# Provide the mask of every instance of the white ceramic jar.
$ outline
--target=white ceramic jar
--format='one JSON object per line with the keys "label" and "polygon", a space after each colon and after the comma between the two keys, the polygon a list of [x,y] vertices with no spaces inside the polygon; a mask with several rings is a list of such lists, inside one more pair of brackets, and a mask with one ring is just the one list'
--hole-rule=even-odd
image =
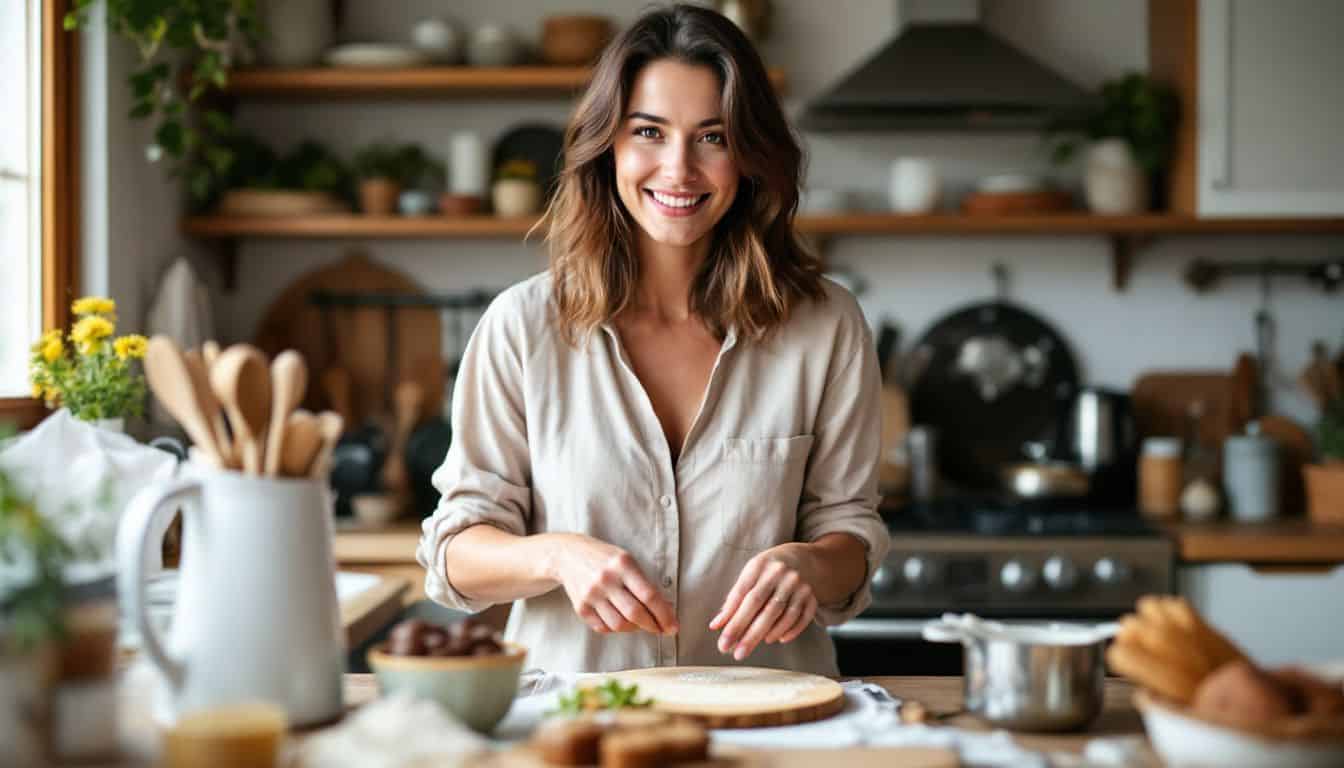
{"label": "white ceramic jar", "polygon": [[1089,209],[1096,213],[1111,215],[1130,215],[1145,212],[1149,205],[1149,186],[1147,174],[1139,167],[1127,142],[1117,138],[1097,141],[1089,147],[1084,180],[1085,196]]}
{"label": "white ceramic jar", "polygon": [[925,214],[934,211],[938,205],[940,193],[940,182],[936,166],[929,158],[903,157],[892,162],[889,193],[891,207],[896,212],[910,214]]}

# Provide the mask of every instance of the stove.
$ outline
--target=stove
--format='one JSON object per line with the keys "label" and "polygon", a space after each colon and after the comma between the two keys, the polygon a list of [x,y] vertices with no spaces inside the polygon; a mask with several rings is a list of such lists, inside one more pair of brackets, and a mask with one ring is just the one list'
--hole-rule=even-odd
{"label": "stove", "polygon": [[[886,665],[920,643],[923,623],[946,612],[971,612],[998,620],[1094,622],[1112,620],[1131,610],[1141,595],[1172,592],[1175,584],[1175,548],[1173,542],[1133,511],[1084,504],[1026,503],[991,497],[960,497],[882,510],[891,536],[891,551],[871,578],[872,604],[858,618],[832,629],[844,674],[882,674],[901,667],[856,666],[858,640],[867,645],[862,655]],[[960,673],[959,656],[953,669],[942,669],[925,658],[917,663],[924,673]]]}

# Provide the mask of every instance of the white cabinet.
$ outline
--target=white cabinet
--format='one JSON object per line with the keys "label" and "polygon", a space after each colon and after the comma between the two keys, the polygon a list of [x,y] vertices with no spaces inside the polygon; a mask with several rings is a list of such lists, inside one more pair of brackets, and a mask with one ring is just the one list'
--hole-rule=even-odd
{"label": "white cabinet", "polygon": [[1344,34],[1344,2],[1333,0],[1200,0],[1198,8],[1198,85],[1196,207],[1199,216],[1344,216],[1344,47],[1338,42]]}
{"label": "white cabinet", "polygon": [[1256,661],[1271,666],[1285,664],[1319,664],[1324,662],[1344,660],[1344,565],[1327,572],[1261,573],[1239,563],[1181,567],[1179,571],[1180,591],[1209,622],[1224,632]]}

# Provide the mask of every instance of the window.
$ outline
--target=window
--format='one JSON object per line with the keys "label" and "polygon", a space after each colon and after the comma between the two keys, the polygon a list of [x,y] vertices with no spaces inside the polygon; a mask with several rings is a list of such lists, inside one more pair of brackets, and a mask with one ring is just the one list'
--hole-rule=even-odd
{"label": "window", "polygon": [[40,404],[31,399],[27,379],[27,350],[45,328],[64,327],[68,319],[68,298],[75,293],[74,269],[77,234],[74,133],[74,37],[63,30],[61,21],[69,5],[68,0],[28,0],[8,6],[0,18],[0,135],[0,418],[28,425],[41,416]]}

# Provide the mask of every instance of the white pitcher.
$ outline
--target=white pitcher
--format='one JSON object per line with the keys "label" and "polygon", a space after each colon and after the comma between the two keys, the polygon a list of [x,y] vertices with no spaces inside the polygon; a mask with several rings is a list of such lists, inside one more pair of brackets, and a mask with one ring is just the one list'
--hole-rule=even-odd
{"label": "white pitcher", "polygon": [[[261,477],[188,464],[186,478],[151,486],[133,497],[119,526],[117,544],[119,566],[118,589],[124,612],[142,636],[142,649],[165,678],[154,707],[155,719],[169,725],[185,713],[220,704],[261,700],[283,707],[293,727],[335,721],[343,712],[342,677],[345,670],[345,647],[335,586],[330,495],[317,480]],[[180,504],[183,509],[183,542],[178,592],[170,636],[165,644],[146,612],[142,549],[160,544],[149,540],[154,517]]]}

